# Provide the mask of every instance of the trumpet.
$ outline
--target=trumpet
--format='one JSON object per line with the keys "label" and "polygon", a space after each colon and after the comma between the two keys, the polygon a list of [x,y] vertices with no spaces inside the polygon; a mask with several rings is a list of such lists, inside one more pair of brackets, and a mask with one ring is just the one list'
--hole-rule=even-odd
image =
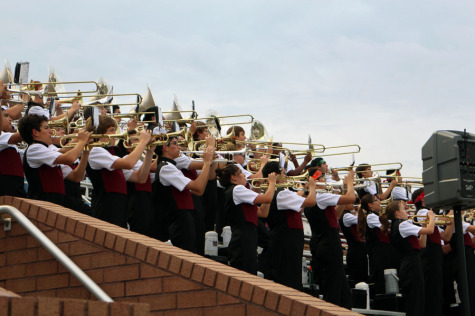
{"label": "trumpet", "polygon": [[[110,144],[110,141],[114,139],[122,139],[126,142],[129,142],[129,135],[127,131],[123,132],[125,133],[111,134],[92,134],[89,139],[97,139],[108,138],[108,140],[107,144]],[[70,144],[66,145],[67,140],[76,138],[79,136],[76,134],[69,134],[71,135],[66,135],[61,137],[59,142],[61,147],[67,147],[65,148],[71,147]],[[94,146],[97,147],[104,147],[102,146]]]}
{"label": "trumpet", "polygon": [[[435,225],[449,225],[453,223],[454,217],[453,215],[436,215],[435,218]],[[429,220],[427,215],[420,215],[414,214],[416,215],[410,215],[407,217],[417,223],[426,225],[429,224]]]}

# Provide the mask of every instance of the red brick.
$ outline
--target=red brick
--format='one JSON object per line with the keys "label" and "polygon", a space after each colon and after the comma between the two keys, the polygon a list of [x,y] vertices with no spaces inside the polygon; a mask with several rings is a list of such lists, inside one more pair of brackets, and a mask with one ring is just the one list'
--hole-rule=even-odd
{"label": "red brick", "polygon": [[80,315],[78,316],[86,315],[86,302],[82,300],[64,300],[63,303],[63,316],[75,316]]}
{"label": "red brick", "polygon": [[162,279],[158,278],[154,279],[151,279],[131,281],[126,281],[126,296],[153,294],[162,293]]}
{"label": "red brick", "polygon": [[238,299],[226,294],[219,292],[217,292],[217,304],[220,305],[238,304],[242,302]]}
{"label": "red brick", "polygon": [[76,226],[75,230],[74,235],[80,237],[80,238],[84,238],[85,233],[86,229],[86,224],[82,223],[83,222],[78,221],[76,225]]}
{"label": "red brick", "polygon": [[93,255],[91,266],[93,268],[101,267],[114,266],[125,264],[126,260],[125,259],[122,255],[116,254],[112,252],[106,252],[104,253],[98,253]]}
{"label": "red brick", "polygon": [[182,309],[172,310],[168,310],[164,312],[161,313],[159,312],[154,313],[154,315],[165,316],[203,316],[203,309],[201,308],[196,308],[194,309],[188,309],[180,310]]}
{"label": "red brick", "polygon": [[55,259],[50,261],[45,261],[35,262],[27,264],[26,269],[26,275],[29,276],[34,276],[50,274],[56,273],[58,270],[58,263]]}
{"label": "red brick", "polygon": [[216,283],[215,287],[219,290],[223,291],[227,291],[227,289],[230,277],[228,275],[221,273],[217,273]]}
{"label": "red brick", "polygon": [[142,279],[146,278],[157,277],[170,276],[171,274],[157,267],[148,265],[149,264],[140,264],[140,278]]}
{"label": "red brick", "polygon": [[[209,308],[205,308],[204,311],[204,316],[219,316],[223,315],[230,316],[245,316],[246,314],[246,306],[243,304],[235,306],[224,306]],[[248,314],[251,315],[253,314]]]}
{"label": "red brick", "polygon": [[123,253],[125,250],[126,239],[120,236],[116,236],[115,244],[114,246],[114,250],[118,252]]}
{"label": "red brick", "polygon": [[246,305],[246,311],[247,315],[251,315],[268,316],[274,316],[277,314],[262,307],[251,304],[247,304],[249,305]]}
{"label": "red brick", "polygon": [[87,239],[85,240],[93,242],[95,238],[96,228],[92,227],[94,226],[87,225],[85,234],[84,239]]}
{"label": "red brick", "polygon": [[[9,304],[9,302],[8,297],[0,297],[0,316],[8,316]],[[1,202],[0,200],[0,204],[1,206]]]}
{"label": "red brick", "polygon": [[[65,229],[67,217],[61,214],[57,214],[56,224],[56,228],[60,230],[64,230]],[[30,211],[31,213],[31,208]]]}
{"label": "red brick", "polygon": [[147,254],[146,262],[152,264],[152,265],[156,265],[160,250],[153,248],[149,248],[149,250]]}
{"label": "red brick", "polygon": [[202,288],[200,284],[180,277],[167,277],[162,279],[163,281],[163,291],[166,292],[179,292],[186,291],[197,290]]}
{"label": "red brick", "polygon": [[277,310],[279,313],[287,315],[291,315],[290,314],[292,308],[293,300],[283,295],[280,298]]}
{"label": "red brick", "polygon": [[64,273],[66,274],[58,274],[46,276],[41,276],[37,278],[37,289],[40,290],[47,289],[60,288],[67,287],[69,284],[69,274]]}
{"label": "red brick", "polygon": [[103,251],[101,248],[87,242],[80,240],[73,242],[70,243],[70,256],[74,256],[78,255],[95,253]]}
{"label": "red brick", "polygon": [[173,273],[178,274],[180,270],[182,261],[180,258],[173,256],[171,256],[170,261],[169,267],[169,271]]}
{"label": "red brick", "polygon": [[1,267],[0,268],[0,275],[2,280],[13,279],[24,277],[26,276],[26,265],[24,264],[19,264],[17,265],[9,265]]}
{"label": "red brick", "polygon": [[21,210],[21,202],[22,202],[21,200],[17,198],[13,198],[12,203],[11,205],[15,208],[18,208],[16,209]]}
{"label": "red brick", "polygon": [[60,302],[58,299],[54,298],[38,297],[37,300],[38,307],[37,316],[43,316],[60,315]]}
{"label": "red brick", "polygon": [[91,301],[87,302],[87,311],[88,311],[87,315],[90,316],[105,316],[109,315],[109,303],[97,301]]}
{"label": "red brick", "polygon": [[214,271],[210,269],[206,269],[203,280],[203,284],[208,285],[206,286],[214,287],[214,284],[216,279],[217,273]]}
{"label": "red brick", "polygon": [[158,262],[158,266],[163,269],[168,269],[168,265],[170,260],[170,255],[164,252],[160,252]]}
{"label": "red brick", "polygon": [[187,260],[182,260],[181,268],[180,273],[183,276],[187,278],[189,278],[191,277],[191,273],[193,268],[193,264],[191,261]]}
{"label": "red brick", "polygon": [[111,249],[115,248],[114,247],[115,239],[116,239],[116,235],[108,232],[107,231],[104,242],[104,247]]}
{"label": "red brick", "polygon": [[47,216],[49,212],[48,210],[44,208],[40,208],[38,212],[37,220],[40,222],[45,223],[46,221]]}
{"label": "red brick", "polygon": [[199,307],[212,306],[216,306],[217,302],[216,292],[213,290],[204,290],[206,291],[181,292],[177,293],[177,304],[178,308],[186,308]]}
{"label": "red brick", "polygon": [[241,284],[242,282],[234,278],[230,278],[227,292],[232,295],[237,297],[239,295]]}
{"label": "red brick", "polygon": [[6,262],[7,265],[12,265],[30,262],[36,261],[38,257],[38,252],[36,248],[31,248],[33,249],[27,249],[15,251],[7,253]]}
{"label": "red brick", "polygon": [[296,301],[293,301],[291,309],[291,314],[292,316],[294,315],[298,316],[300,315],[304,316],[306,311],[307,305],[301,302],[294,300]]}
{"label": "red brick", "polygon": [[4,198],[3,204],[6,205],[12,205],[13,201],[13,197],[11,196],[6,196],[2,197]]}
{"label": "red brick", "polygon": [[[84,255],[71,257],[70,259],[83,270],[90,269],[91,267],[91,262],[93,255],[94,254],[86,254]],[[59,269],[60,272],[65,271],[61,265]]]}
{"label": "red brick", "polygon": [[136,250],[137,246],[137,242],[133,241],[129,239],[128,239],[126,243],[125,252],[125,254],[130,255],[128,256],[134,257],[135,255]]}
{"label": "red brick", "polygon": [[30,291],[34,291],[36,288],[36,280],[33,278],[22,278],[18,279],[6,280],[5,284],[5,288],[13,292],[21,295],[21,293]]}
{"label": "red brick", "polygon": [[62,288],[57,290],[56,292],[58,297],[65,298],[83,299],[86,300],[91,299],[91,293],[86,288],[82,287],[71,287],[67,288]]}
{"label": "red brick", "polygon": [[280,295],[275,293],[271,291],[268,291],[265,299],[264,306],[269,309],[274,310],[276,310],[279,301],[279,297]]}
{"label": "red brick", "polygon": [[96,232],[94,240],[94,243],[102,246],[104,244],[105,234],[106,234],[105,231],[101,230],[102,229],[97,229]]}
{"label": "red brick", "polygon": [[125,282],[117,282],[113,283],[101,284],[100,286],[110,297],[114,299],[120,297],[124,297],[125,295]]}
{"label": "red brick", "polygon": [[139,265],[132,265],[128,266],[122,266],[109,268],[105,268],[104,271],[104,282],[111,282],[118,281],[131,280],[138,279],[139,275]]}
{"label": "red brick", "polygon": [[26,235],[22,235],[22,236],[9,237],[9,238],[4,240],[4,244],[2,246],[2,251],[10,251],[14,250],[23,249],[27,247],[27,240],[28,236]]}
{"label": "red brick", "polygon": [[48,212],[47,218],[45,223],[50,226],[55,227],[56,222],[57,218],[57,213],[53,212]]}
{"label": "red brick", "polygon": [[37,255],[38,261],[40,261],[56,259],[44,248],[42,246],[41,248],[37,248],[37,249],[38,257]]}
{"label": "red brick", "polygon": [[136,248],[135,258],[139,259],[137,260],[145,261],[145,260],[147,253],[148,247],[140,243],[138,244],[137,245],[137,250]]}
{"label": "red brick", "polygon": [[306,314],[304,315],[309,316],[319,316],[323,313],[322,312],[319,308],[312,306],[307,306]]}
{"label": "red brick", "polygon": [[198,282],[202,282],[204,275],[205,268],[202,266],[198,264],[195,264],[193,267],[191,278],[191,279],[196,281]]}
{"label": "red brick", "polygon": [[25,297],[21,297],[23,298],[11,298],[10,303],[11,308],[11,312],[10,314],[11,316],[15,316],[34,315],[35,312],[36,300],[35,298]]}
{"label": "red brick", "polygon": [[150,314],[150,306],[149,304],[141,303],[136,303],[132,305],[132,308],[131,315],[136,316],[149,316]]}
{"label": "red brick", "polygon": [[176,309],[177,307],[176,294],[160,294],[156,295],[144,295],[139,297],[139,301],[141,302],[150,304],[150,310],[153,311],[163,310]]}
{"label": "red brick", "polygon": [[110,315],[119,316],[129,316],[130,314],[131,304],[127,303],[120,303],[116,302],[112,304],[110,304]]}
{"label": "red brick", "polygon": [[58,234],[58,243],[62,243],[69,242],[77,241],[79,239],[68,233],[65,233],[60,231]]}
{"label": "red brick", "polygon": [[264,303],[266,294],[266,290],[261,287],[257,286],[254,289],[253,293],[252,302],[257,304],[259,305],[263,305]]}
{"label": "red brick", "polygon": [[251,301],[253,290],[254,286],[250,284],[247,282],[243,282],[241,287],[240,296],[243,299],[249,301]]}

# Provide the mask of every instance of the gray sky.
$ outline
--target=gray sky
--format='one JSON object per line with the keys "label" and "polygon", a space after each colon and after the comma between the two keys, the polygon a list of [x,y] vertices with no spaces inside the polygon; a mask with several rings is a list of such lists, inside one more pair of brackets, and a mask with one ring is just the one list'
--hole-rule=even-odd
{"label": "gray sky", "polygon": [[[434,131],[447,129],[475,131],[472,127],[475,73],[472,60],[475,55],[475,4],[468,1],[225,1],[47,1],[28,1],[2,3],[3,40],[0,46],[0,58],[7,59],[13,68],[17,61],[30,61],[30,78],[46,81],[50,66],[66,81],[105,79],[113,85],[116,93],[144,93],[149,83],[156,102],[165,110],[171,108],[175,93],[183,109],[190,109],[193,99],[202,117],[211,109],[223,115],[250,114],[263,123],[275,140],[306,142],[309,132],[314,142],[328,146],[359,144],[363,150],[356,157],[356,163],[402,162],[405,176],[420,176],[422,170],[421,147]],[[344,166],[350,158],[346,156],[326,159],[332,167]]]}

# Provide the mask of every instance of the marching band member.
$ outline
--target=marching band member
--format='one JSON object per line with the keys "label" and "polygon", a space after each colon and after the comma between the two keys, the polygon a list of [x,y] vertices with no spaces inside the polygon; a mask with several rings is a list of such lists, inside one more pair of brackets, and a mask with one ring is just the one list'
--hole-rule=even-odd
{"label": "marching band member", "polygon": [[[163,213],[161,219],[165,219],[168,235],[173,245],[196,253],[201,250],[198,249],[198,240],[204,239],[200,232],[201,230],[198,215],[194,209],[194,205],[192,197],[192,193],[196,195],[201,196],[205,190],[214,154],[214,138],[208,135],[207,142],[209,144],[203,151],[203,166],[199,175],[193,180],[186,177],[177,167],[176,159],[180,156],[180,150],[176,137],[169,138],[168,143],[161,146],[157,146],[155,151],[158,157],[158,163],[154,185],[154,189],[156,213]],[[164,232],[158,232],[159,237],[164,237]]]}
{"label": "marching band member", "polygon": [[362,239],[358,233],[357,227],[358,225],[358,214],[353,205],[354,204],[346,204],[343,213],[339,220],[339,224],[342,231],[348,244],[348,247],[346,256],[347,268],[350,279],[354,281],[356,284],[360,282],[368,282],[368,263],[366,247],[364,238]]}
{"label": "marching band member", "polygon": [[[364,182],[364,184],[369,184],[363,188],[358,190],[358,194],[361,200],[364,195],[368,193],[373,195],[377,195],[379,200],[384,200],[388,198],[392,192],[393,188],[397,186],[397,181],[393,180],[391,181],[388,188],[383,193],[379,192],[375,182],[369,180]],[[363,163],[358,166],[355,171],[359,179],[360,178],[370,178],[374,175],[371,170],[371,165]]]}
{"label": "marching band member", "polygon": [[385,289],[384,270],[392,268],[396,266],[395,261],[392,257],[392,254],[389,235],[381,230],[381,223],[379,217],[382,210],[380,200],[376,195],[370,194],[365,194],[361,200],[361,204],[358,213],[358,232],[360,239],[364,239],[369,259],[370,275],[372,276],[375,286],[376,294],[385,294]]}
{"label": "marching band member", "polygon": [[[345,273],[343,263],[343,255],[339,231],[338,218],[343,210],[344,205],[355,202],[355,195],[353,187],[353,180],[354,175],[353,171],[349,171],[347,177],[343,180],[347,187],[347,192],[343,195],[338,195],[330,193],[319,193],[316,198],[317,202],[315,206],[305,208],[304,212],[312,231],[312,236],[310,241],[310,245],[312,256],[312,264],[313,270],[317,272],[324,300],[343,307],[351,309],[352,305],[351,291]],[[308,171],[316,181],[325,182],[325,175],[316,169]],[[317,185],[317,189],[324,189],[324,186]]]}
{"label": "marching band member", "polygon": [[[150,131],[141,131],[139,138],[139,142],[136,147],[127,157],[121,158],[114,154],[114,147],[105,148],[99,147],[94,147],[91,151],[88,163],[87,170],[88,175],[93,185],[92,202],[92,208],[95,217],[125,228],[127,227],[127,217],[126,213],[127,197],[127,188],[126,181],[140,183],[144,183],[147,179],[150,170],[151,160],[153,152],[149,149],[147,149],[144,163],[140,171],[134,171],[132,170],[144,151],[151,138]],[[114,134],[116,131],[116,122],[113,118],[101,115],[99,118],[99,125],[96,132],[99,134]],[[92,121],[88,120],[87,129],[93,131]],[[100,141],[112,141],[106,137]]]}
{"label": "marching band member", "polygon": [[328,171],[328,166],[326,162],[323,158],[319,157],[317,157],[311,161],[310,166],[315,168],[323,174],[325,175],[325,178],[326,182],[335,182],[340,181],[340,178],[337,170],[332,170],[330,174]]}
{"label": "marching band member", "polygon": [[[447,277],[444,272],[443,265],[444,256],[443,253],[443,242],[449,242],[454,230],[454,224],[452,220],[451,224],[446,226],[445,230],[436,225],[433,233],[426,235],[421,235],[420,240],[422,249],[421,256],[425,289],[425,315],[443,315],[443,308],[444,302],[443,287],[444,281]],[[413,195],[413,202],[417,210],[417,215],[422,216],[427,216],[428,211],[425,207],[424,200],[424,189],[422,188],[415,191]],[[453,278],[449,283],[453,289]],[[444,277],[434,277],[435,275]],[[423,227],[428,226],[424,223]]]}
{"label": "marching band member", "polygon": [[[274,193],[275,187],[276,176],[273,172],[268,176],[269,185],[268,190],[263,194],[259,194],[251,190],[246,188],[246,177],[239,167],[235,164],[229,164],[219,172],[219,181],[225,188],[224,192],[225,198],[225,209],[226,217],[231,226],[232,234],[231,240],[228,247],[228,256],[231,266],[255,275],[257,272],[257,251],[256,253],[258,238],[257,233],[258,217],[267,217]],[[261,203],[261,206],[256,206]]]}
{"label": "marching band member", "polygon": [[[382,233],[387,233],[390,225],[391,229],[390,236],[391,244],[399,251],[401,258],[401,262],[399,270],[400,286],[402,290],[402,294],[406,297],[406,315],[424,315],[425,295],[423,271],[421,259],[421,246],[417,235],[428,235],[434,232],[434,227],[435,216],[432,211],[428,211],[427,216],[429,220],[428,226],[424,228],[414,225],[411,221],[407,221],[408,217],[407,211],[401,201],[391,201],[380,218],[382,224],[381,229]],[[436,278],[441,276],[432,276]]]}
{"label": "marching band member", "polygon": [[[7,195],[21,197],[26,197],[26,193],[24,187],[24,175],[21,157],[19,151],[15,145],[22,141],[22,139],[19,133],[14,131],[14,129],[11,124],[12,120],[5,108],[1,105],[0,110],[0,196]],[[3,89],[3,85],[0,85],[0,89]]]}
{"label": "marching band member", "polygon": [[[28,197],[51,202],[65,206],[65,190],[64,179],[68,179],[77,182],[81,181],[83,177],[89,153],[88,151],[83,151],[91,133],[81,130],[78,134],[78,141],[74,148],[64,153],[60,152],[57,147],[52,144],[52,131],[49,126],[47,118],[43,116],[33,115],[25,115],[19,122],[19,131],[24,141],[29,145],[25,151],[23,161],[23,167],[29,184],[28,189]],[[83,152],[82,158],[77,168],[73,170],[67,165],[73,164],[80,155]]]}
{"label": "marching band member", "polygon": [[[305,198],[292,191],[285,189],[280,189],[276,190],[271,204],[269,214],[267,220],[270,230],[269,250],[270,278],[276,282],[294,288],[298,290],[302,290],[302,258],[304,243],[304,238],[302,216],[302,210],[306,207],[313,207],[316,202],[315,180],[311,176],[309,179],[309,195]],[[272,161],[266,164],[263,170],[263,175],[266,179],[270,173],[275,173],[285,177],[285,169],[281,169],[278,162]]]}

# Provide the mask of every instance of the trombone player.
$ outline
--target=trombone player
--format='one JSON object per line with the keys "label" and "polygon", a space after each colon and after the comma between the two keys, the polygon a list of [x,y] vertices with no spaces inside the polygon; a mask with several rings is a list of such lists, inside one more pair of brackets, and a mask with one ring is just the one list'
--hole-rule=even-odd
{"label": "trombone player", "polygon": [[[78,141],[74,147],[64,153],[52,144],[52,131],[45,116],[33,115],[26,115],[19,121],[19,131],[24,141],[28,144],[28,148],[25,150],[23,164],[24,171],[29,184],[28,189],[28,197],[34,199],[47,201],[66,206],[64,178],[76,182],[80,182],[83,178],[89,153],[85,148],[91,134],[83,130],[79,131],[78,136]],[[68,165],[73,164],[79,157],[83,153],[79,164],[76,169],[72,170]]]}

